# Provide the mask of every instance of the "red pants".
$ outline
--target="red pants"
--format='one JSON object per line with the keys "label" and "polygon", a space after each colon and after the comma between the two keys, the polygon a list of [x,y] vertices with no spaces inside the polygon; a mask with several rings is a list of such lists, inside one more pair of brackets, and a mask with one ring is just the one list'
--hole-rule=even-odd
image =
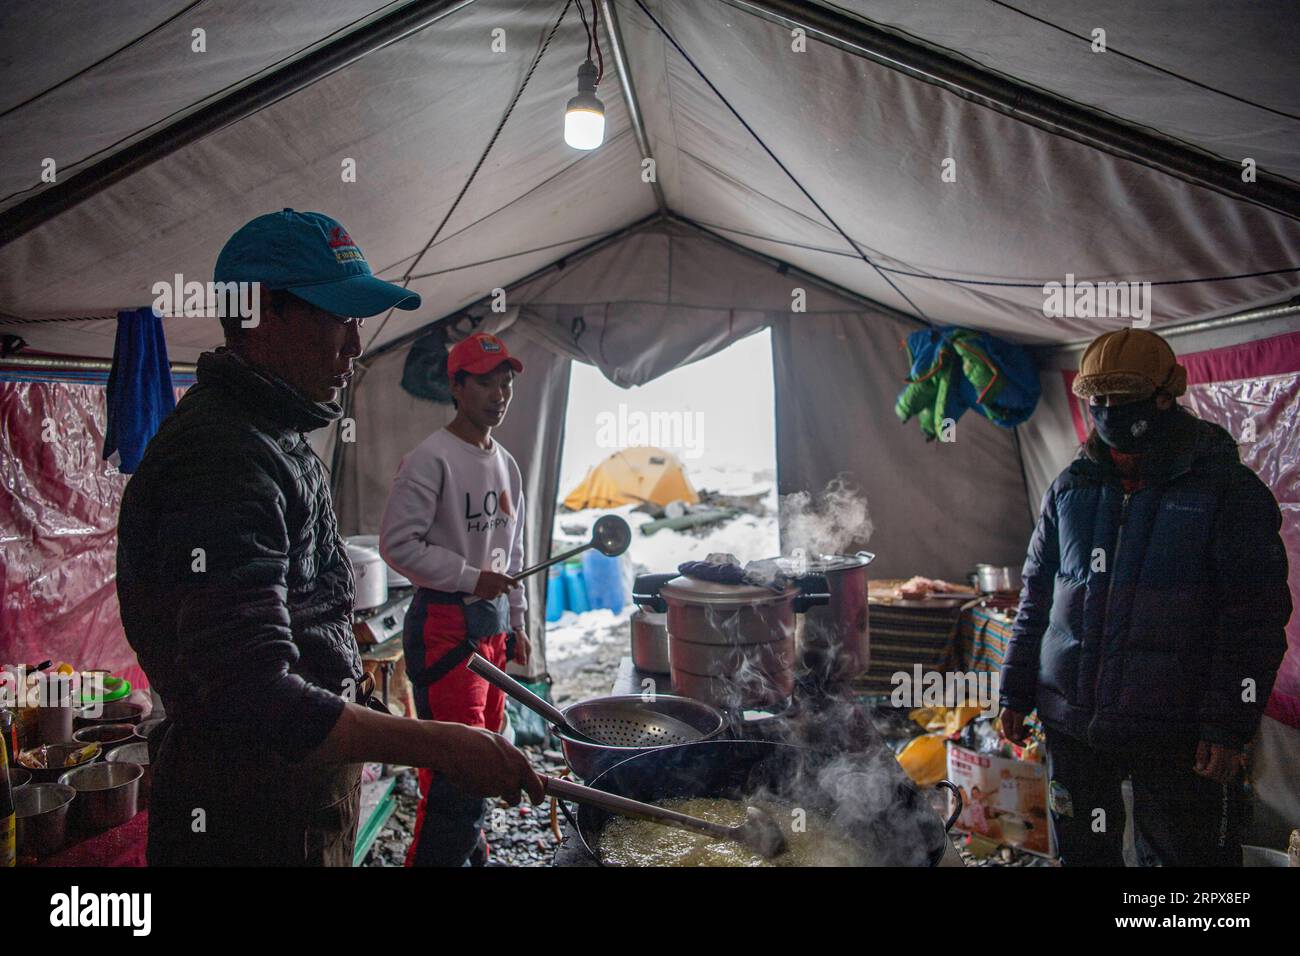
{"label": "red pants", "polygon": [[[424,767],[418,770],[420,795],[413,839],[406,858],[406,865],[460,865],[477,846],[482,828],[483,801],[467,799]],[[504,724],[505,694],[473,673],[462,663],[422,692],[417,708],[422,719],[455,722],[499,732]],[[464,612],[457,604],[425,604],[421,630],[425,670],[433,665],[444,655],[466,641]],[[499,668],[506,668],[506,632],[478,640],[478,653]],[[408,625],[421,626],[421,622],[408,620]]]}

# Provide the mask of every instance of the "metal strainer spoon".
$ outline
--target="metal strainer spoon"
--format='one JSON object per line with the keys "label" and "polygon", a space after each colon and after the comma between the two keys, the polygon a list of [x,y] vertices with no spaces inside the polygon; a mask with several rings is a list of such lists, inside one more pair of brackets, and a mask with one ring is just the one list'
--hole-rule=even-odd
{"label": "metal strainer spoon", "polygon": [[495,686],[527,708],[547,719],[564,734],[583,743],[605,746],[605,742],[596,739],[572,726],[563,713],[477,653],[471,653],[466,666],[472,672]]}
{"label": "metal strainer spoon", "polygon": [[621,816],[646,820],[662,825],[736,842],[768,860],[778,856],[786,849],[785,838],[779,826],[768,813],[754,806],[747,806],[745,822],[737,826],[728,826],[714,823],[678,812],[558,778],[543,776],[542,780],[549,795],[596,807]]}

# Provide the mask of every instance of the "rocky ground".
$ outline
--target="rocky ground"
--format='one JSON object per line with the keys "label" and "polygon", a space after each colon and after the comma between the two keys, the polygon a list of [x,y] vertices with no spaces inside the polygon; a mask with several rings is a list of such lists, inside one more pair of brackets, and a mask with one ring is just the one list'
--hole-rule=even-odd
{"label": "rocky ground", "polygon": [[[487,835],[492,848],[491,859],[494,863],[512,866],[548,866],[558,842],[552,831],[548,805],[533,807],[525,803],[513,808],[500,804],[490,812],[487,823]],[[418,804],[416,773],[413,769],[398,770],[395,791],[397,809],[373,845],[363,866],[402,866],[411,840]],[[562,754],[535,747],[524,747],[535,768],[550,775],[560,775],[565,770]]]}

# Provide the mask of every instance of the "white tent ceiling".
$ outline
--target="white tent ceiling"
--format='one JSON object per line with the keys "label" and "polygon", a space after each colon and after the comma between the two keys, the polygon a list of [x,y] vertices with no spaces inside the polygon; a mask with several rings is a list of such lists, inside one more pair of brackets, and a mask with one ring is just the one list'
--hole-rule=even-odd
{"label": "white tent ceiling", "polygon": [[[793,51],[789,27],[715,0],[616,0],[627,56],[669,211],[898,311],[1034,342],[1067,341],[1098,332],[1097,320],[1044,318],[1042,284],[1067,278],[1156,281],[1153,325],[1179,323],[1284,300],[1300,291],[1300,224],[1294,218],[1027,122],[810,37],[806,52]],[[105,315],[152,301],[151,286],[176,274],[205,281],[224,239],[247,218],[285,206],[329,212],[345,222],[379,273],[422,293],[422,309],[390,317],[370,344],[373,348],[437,319],[656,212],[656,194],[640,179],[641,156],[604,32],[607,144],[585,155],[562,143],[560,118],[586,44],[572,5],[476,176],[428,252],[420,255],[461,192],[561,11],[565,0],[477,0],[303,88],[170,153],[0,247],[0,331],[19,333],[35,348],[94,355],[112,354],[112,321],[31,321]],[[968,60],[1232,160],[1245,155],[1280,177],[1300,175],[1296,4],[1090,1],[1065,6],[1030,0],[930,4],[860,0],[848,12],[902,31]],[[40,161],[49,155],[67,178],[251,79],[403,5],[358,0],[170,2],[131,3],[107,18],[102,4],[16,2],[0,10],[0,65],[8,81],[0,105],[0,216],[41,192]],[[173,319],[167,329],[173,359],[190,360],[221,337],[211,320]],[[1092,53],[1090,30],[1105,27],[1111,53]],[[206,29],[206,53],[190,52],[195,28]],[[358,182],[343,182],[340,165],[355,159]],[[506,30],[506,52],[492,50],[495,28]],[[956,183],[940,179],[947,158],[955,160]]]}

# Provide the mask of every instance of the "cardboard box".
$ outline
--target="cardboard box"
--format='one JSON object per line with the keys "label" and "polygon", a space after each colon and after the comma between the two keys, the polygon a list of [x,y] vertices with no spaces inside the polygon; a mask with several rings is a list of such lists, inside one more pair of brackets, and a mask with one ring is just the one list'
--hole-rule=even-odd
{"label": "cardboard box", "polygon": [[1047,857],[1056,857],[1056,849],[1048,812],[1049,783],[1046,765],[1040,762],[1029,762],[974,752],[949,741],[947,755],[948,778],[960,788],[963,801],[963,811],[954,828],[969,833],[976,833],[1005,845]]}

